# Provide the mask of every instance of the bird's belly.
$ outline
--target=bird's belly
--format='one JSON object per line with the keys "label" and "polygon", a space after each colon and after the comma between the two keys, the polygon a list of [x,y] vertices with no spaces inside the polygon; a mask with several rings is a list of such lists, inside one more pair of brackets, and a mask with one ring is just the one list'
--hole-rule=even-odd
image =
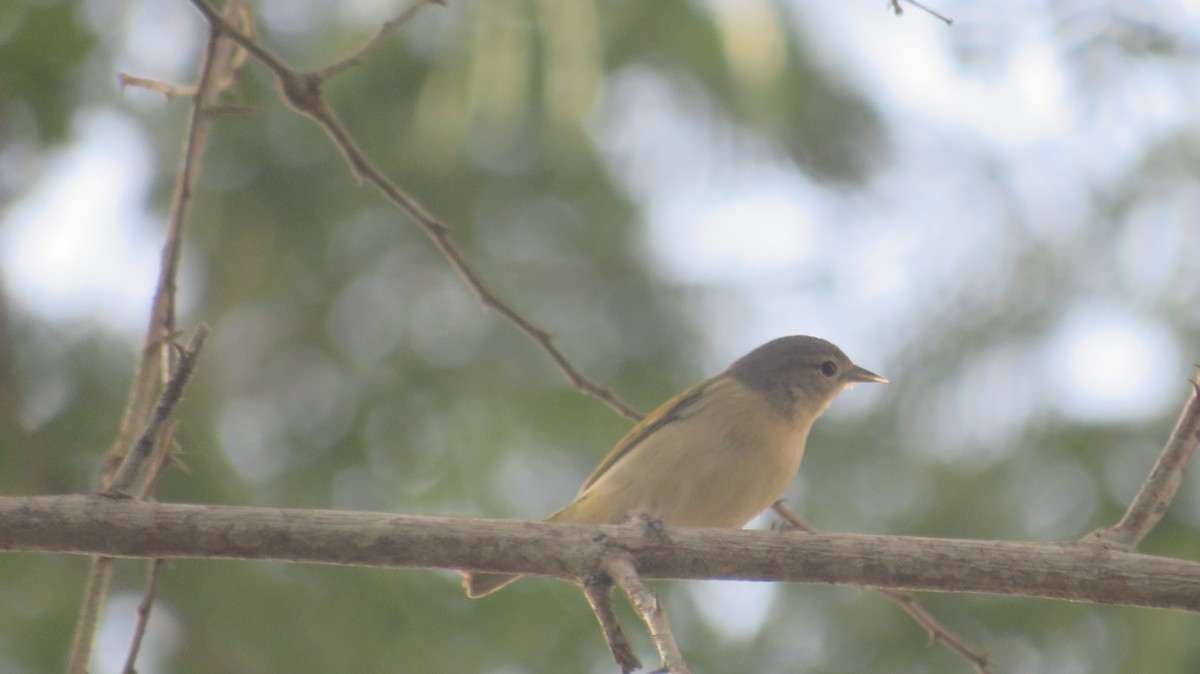
{"label": "bird's belly", "polygon": [[794,479],[803,454],[804,440],[802,435],[787,442],[755,443],[759,448],[770,447],[775,451],[748,451],[735,439],[711,438],[715,446],[699,451],[669,444],[657,447],[652,471],[636,470],[640,462],[620,462],[592,486],[563,514],[562,521],[601,523],[616,522],[645,515],[661,519],[667,526],[692,526],[740,528],[782,496]]}
{"label": "bird's belly", "polygon": [[672,480],[667,490],[670,498],[651,503],[660,514],[665,524],[677,526],[700,526],[740,528],[781,497],[794,479],[797,469],[782,465],[765,470],[743,456],[732,460],[718,459],[697,467],[692,480]]}

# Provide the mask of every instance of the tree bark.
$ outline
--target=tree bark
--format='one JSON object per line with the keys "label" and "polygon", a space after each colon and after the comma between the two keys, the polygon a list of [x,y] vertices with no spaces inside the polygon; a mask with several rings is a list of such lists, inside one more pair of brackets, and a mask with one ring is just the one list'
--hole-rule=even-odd
{"label": "tree bark", "polygon": [[630,552],[643,578],[712,578],[841,584],[922,591],[990,593],[1200,611],[1200,563],[1114,549],[1101,543],[1037,543],[863,535],[680,528],[650,533],[635,525],[601,526],[456,518],[407,516],[379,513],[148,503],[94,496],[0,497],[0,550],[159,558],[249,559],[383,567],[453,568],[542,575],[574,580],[603,572],[605,553],[613,548]]}

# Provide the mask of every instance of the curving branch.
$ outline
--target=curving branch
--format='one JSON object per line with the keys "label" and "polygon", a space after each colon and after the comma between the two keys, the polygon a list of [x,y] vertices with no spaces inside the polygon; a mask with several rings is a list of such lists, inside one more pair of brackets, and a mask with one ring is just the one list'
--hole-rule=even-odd
{"label": "curving branch", "polygon": [[449,237],[450,228],[434,216],[414,197],[395,184],[371,162],[333,111],[326,103],[321,92],[324,71],[305,73],[291,68],[252,38],[233,26],[204,0],[190,0],[212,26],[237,43],[275,75],[285,100],[295,110],[317,122],[335,145],[357,178],[375,187],[392,203],[413,218],[482,305],[497,312],[538,344],[553,364],[575,389],[604,402],[617,412],[631,419],[639,418],[637,411],[614,393],[585,376],[571,363],[557,346],[549,332],[536,324],[504,300],[487,285],[471,266],[466,257]]}
{"label": "curving branch", "polygon": [[1166,513],[1181,483],[1184,472],[1191,459],[1200,440],[1200,384],[1192,380],[1190,397],[1185,405],[1169,438],[1154,467],[1120,521],[1111,528],[1097,530],[1083,540],[1098,541],[1128,549],[1135,549],[1149,532],[1154,528]]}
{"label": "curving branch", "polygon": [[373,37],[361,48],[351,55],[314,73],[319,78],[326,79],[343,71],[358,65],[365,59],[367,55],[377,47],[396,30],[410,19],[426,4],[434,4],[445,5],[445,0],[412,0],[414,1],[393,18],[384,23]]}

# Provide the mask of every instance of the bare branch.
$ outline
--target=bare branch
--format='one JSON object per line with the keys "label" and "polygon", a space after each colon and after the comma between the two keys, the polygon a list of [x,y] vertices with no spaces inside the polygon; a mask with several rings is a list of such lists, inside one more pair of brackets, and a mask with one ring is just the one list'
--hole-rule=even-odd
{"label": "bare branch", "polygon": [[376,513],[149,503],[96,496],[72,496],[0,497],[0,550],[53,552],[151,558],[250,559],[397,568],[437,568],[550,576],[572,582],[603,572],[608,550],[625,550],[633,557],[642,578],[723,579],[822,583],[922,591],[1004,594],[1200,612],[1200,563],[1080,543],[1013,542],[912,537],[684,528],[671,528],[669,537],[649,537],[629,525],[592,525],[411,516]]}
{"label": "bare branch", "polygon": [[375,36],[365,45],[349,57],[319,70],[313,74],[323,80],[357,65],[374,49],[393,32],[409,20],[423,7],[428,4],[445,5],[445,0],[414,0],[410,5],[400,12],[397,16],[383,24]]}
{"label": "bare branch", "polygon": [[[137,611],[137,619],[122,674],[136,674],[136,661],[145,632],[147,628],[155,595],[158,577],[164,563],[163,559],[151,559],[147,567],[147,577],[142,599],[139,603]],[[179,424],[175,421],[159,435],[161,441],[156,443],[151,459],[151,465],[146,478],[142,483],[137,496],[138,500],[153,499],[159,478],[168,466],[177,461],[172,453],[170,438],[174,437],[175,427]],[[112,558],[98,558],[111,562]]]}
{"label": "bare branch", "polygon": [[1136,549],[1140,542],[1158,523],[1166,513],[1182,480],[1183,474],[1200,440],[1200,385],[1193,381],[1191,395],[1154,467],[1122,518],[1115,526],[1093,532],[1083,540],[1095,540],[1129,549]]}
{"label": "bare branch", "polygon": [[927,632],[931,641],[938,641],[969,662],[978,674],[993,674],[987,655],[970,647],[955,634],[943,625],[923,607],[912,593],[900,590],[884,588],[872,588],[877,592],[895,601]]}
{"label": "bare branch", "polygon": [[400,188],[373,165],[323,98],[320,89],[323,80],[318,73],[302,73],[291,68],[223,18],[203,0],[191,0],[211,24],[240,45],[274,74],[289,105],[318,123],[334,143],[358,179],[374,186],[391,202],[409,214],[418,224],[472,292],[481,304],[496,311],[539,345],[554,365],[574,388],[604,402],[619,413],[631,419],[640,419],[640,414],[611,391],[595,383],[578,371],[558,348],[548,332],[534,323],[502,299],[483,281],[470,265],[465,256],[449,238],[449,227],[434,216],[415,198]]}
{"label": "bare branch", "polygon": [[582,585],[583,592],[599,621],[603,634],[612,654],[622,673],[627,674],[641,668],[641,663],[634,653],[616,615],[612,596],[613,582],[607,575],[589,577]]}
{"label": "bare branch", "polygon": [[135,76],[124,73],[118,73],[118,81],[123,90],[126,87],[135,87],[142,88],[160,93],[168,98],[179,97],[189,97],[195,95],[197,91],[196,86],[179,86],[164,82]]}
{"label": "bare branch", "polygon": [[137,610],[137,620],[130,648],[123,667],[123,674],[137,674],[135,664],[148,623],[156,591],[156,586],[158,575],[164,563],[163,559],[153,559],[150,563],[149,571],[147,575],[146,588]]}
{"label": "bare branch", "polygon": [[106,596],[114,567],[113,557],[98,556],[91,559],[84,591],[84,598],[77,618],[74,636],[68,660],[67,673],[72,674],[86,674],[91,655],[94,636],[98,625],[100,609]]}
{"label": "bare branch", "polygon": [[[152,413],[158,383],[167,379],[171,370],[171,339],[175,332],[175,292],[185,224],[213,120],[208,108],[216,104],[234,56],[234,45],[228,40],[220,39],[219,31],[213,30],[210,35],[188,125],[187,139],[176,183],[163,249],[159,275],[144,341],[144,348],[137,365],[127,404],[118,434],[106,456],[103,474],[106,486],[140,436]],[[231,17],[243,11],[246,0],[231,0],[226,10]]]}
{"label": "bare branch", "polygon": [[[882,588],[871,588],[898,603],[918,624],[925,629],[931,640],[939,641],[969,662],[979,674],[991,674],[992,670],[985,654],[970,647],[923,608],[913,594],[899,590]],[[814,533],[818,531],[801,518],[781,501],[777,501],[771,509],[785,521],[786,526],[809,533]]]}
{"label": "bare branch", "polygon": [[665,609],[656,594],[644,583],[628,553],[623,551],[615,551],[609,557],[606,566],[607,573],[621,587],[634,607],[646,623],[654,643],[662,661],[664,670],[670,674],[690,674],[690,669],[686,663],[670,629]]}
{"label": "bare branch", "polygon": [[206,325],[201,324],[197,329],[189,346],[182,353],[171,377],[163,391],[159,402],[152,417],[140,439],[129,453],[115,474],[107,489],[103,493],[107,496],[115,496],[128,492],[142,473],[144,465],[150,458],[156,442],[166,442],[160,436],[159,432],[182,397],[183,391],[192,373],[201,348],[210,331]]}
{"label": "bare branch", "polygon": [[[205,111],[217,102],[222,90],[232,79],[229,74],[235,66],[236,57],[232,43],[221,38],[218,31],[211,29],[188,123],[187,139],[175,188],[162,255],[159,277],[152,302],[142,352],[137,362],[127,401],[118,432],[105,456],[101,472],[103,483],[107,488],[118,468],[123,464],[151,417],[158,381],[166,380],[171,368],[171,340],[175,330],[176,279],[181,258],[184,225],[213,119]],[[112,560],[96,557],[92,562],[66,670],[71,674],[87,674],[100,609],[107,594],[112,572]],[[225,10],[231,17],[244,14],[248,0],[229,0]]]}

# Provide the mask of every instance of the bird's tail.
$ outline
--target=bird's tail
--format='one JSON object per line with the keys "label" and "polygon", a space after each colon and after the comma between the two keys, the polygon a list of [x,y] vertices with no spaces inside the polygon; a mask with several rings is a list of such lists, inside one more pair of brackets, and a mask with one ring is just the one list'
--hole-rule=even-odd
{"label": "bird's tail", "polygon": [[[464,578],[463,585],[469,598],[479,598],[492,593],[519,579],[520,575],[498,573],[458,571]],[[584,498],[578,498],[568,506],[548,517],[545,521],[556,522],[598,523],[606,520],[602,518],[597,519],[594,513],[585,512],[581,510],[581,504],[587,504],[588,500]]]}

